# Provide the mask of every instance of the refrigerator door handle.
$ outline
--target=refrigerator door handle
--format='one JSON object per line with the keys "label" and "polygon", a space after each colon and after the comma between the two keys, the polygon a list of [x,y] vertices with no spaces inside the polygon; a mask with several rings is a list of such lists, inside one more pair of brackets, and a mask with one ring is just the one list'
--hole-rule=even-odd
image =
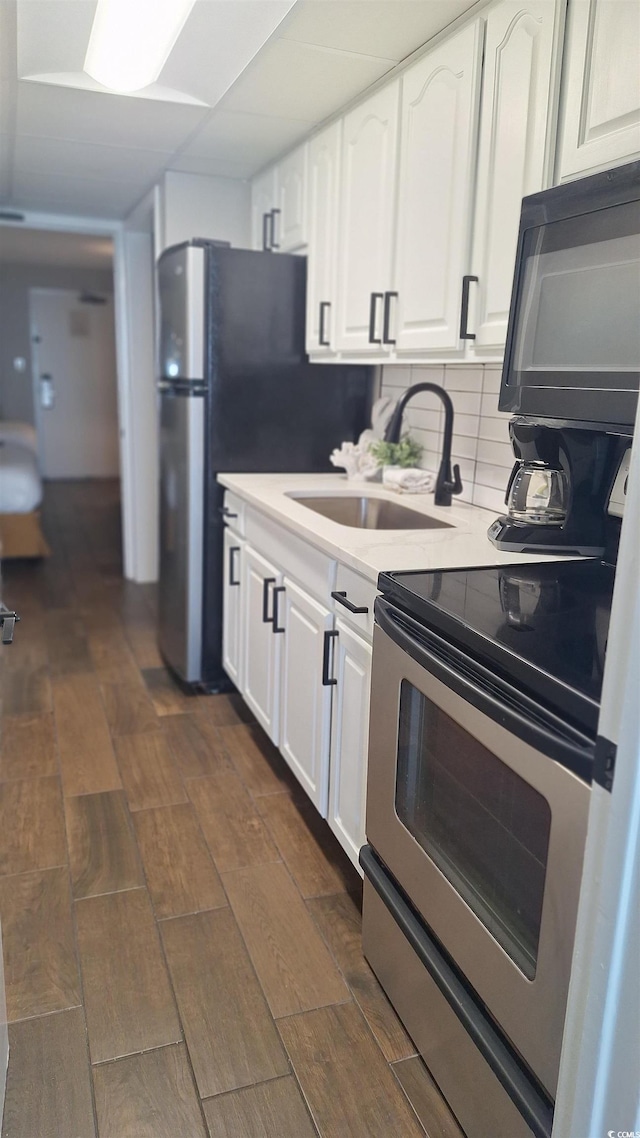
{"label": "refrigerator door handle", "polygon": [[263,623],[272,623],[274,619],[273,615],[270,616],[268,611],[269,605],[269,588],[271,584],[275,585],[276,578],[269,577],[263,579],[262,613],[262,619]]}

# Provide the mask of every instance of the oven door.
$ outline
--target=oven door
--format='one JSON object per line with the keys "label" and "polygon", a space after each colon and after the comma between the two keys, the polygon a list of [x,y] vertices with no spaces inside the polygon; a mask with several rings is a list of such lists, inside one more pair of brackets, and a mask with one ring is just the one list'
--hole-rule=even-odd
{"label": "oven door", "polygon": [[523,1059],[553,1097],[555,1093],[576,920],[590,792],[589,787],[561,762],[591,744],[510,685],[384,600],[377,598],[374,637],[366,833],[369,842]]}

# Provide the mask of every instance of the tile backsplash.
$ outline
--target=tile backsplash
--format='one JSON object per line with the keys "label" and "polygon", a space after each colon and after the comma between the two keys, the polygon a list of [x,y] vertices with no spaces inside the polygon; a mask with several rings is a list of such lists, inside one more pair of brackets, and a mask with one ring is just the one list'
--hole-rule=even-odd
{"label": "tile backsplash", "polygon": [[[421,382],[433,382],[445,387],[454,405],[454,425],[451,461],[459,465],[463,487],[461,499],[496,512],[503,511],[506,485],[514,460],[508,434],[509,415],[497,409],[501,367],[486,365],[460,366],[386,365],[382,370],[380,393],[398,399],[406,388]],[[403,426],[424,448],[421,467],[437,472],[441,451],[444,416],[440,401],[429,393],[420,393],[410,403],[405,413]]]}

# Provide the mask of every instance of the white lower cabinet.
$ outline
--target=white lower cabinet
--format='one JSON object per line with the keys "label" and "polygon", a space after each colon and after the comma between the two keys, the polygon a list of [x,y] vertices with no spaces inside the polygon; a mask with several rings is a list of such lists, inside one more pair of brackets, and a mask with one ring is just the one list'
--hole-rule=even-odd
{"label": "white lower cabinet", "polygon": [[341,619],[337,618],[335,628],[336,634],[334,652],[334,677],[336,681],[332,717],[328,821],[331,828],[354,864],[358,866],[358,853],[365,840],[365,817],[371,665],[372,649],[369,642],[353,632]]}
{"label": "white lower cabinet", "polygon": [[243,566],[244,540],[230,528],[226,527],[224,531],[223,556],[223,666],[228,676],[239,689],[242,685],[240,671],[242,655],[241,638],[242,629],[241,592]]}
{"label": "white lower cabinet", "polygon": [[243,697],[261,725],[275,744],[279,744],[279,678],[282,637],[274,632],[274,607],[279,601],[280,593],[275,591],[282,587],[282,575],[272,563],[247,544],[244,551],[244,570],[242,580],[243,606],[242,655],[239,670]]}
{"label": "white lower cabinet", "polygon": [[280,718],[280,750],[320,813],[325,817],[327,808],[331,707],[331,687],[324,681],[329,649],[329,634],[333,624],[333,615],[327,608],[285,577],[283,603],[280,607],[282,633],[282,646]]}

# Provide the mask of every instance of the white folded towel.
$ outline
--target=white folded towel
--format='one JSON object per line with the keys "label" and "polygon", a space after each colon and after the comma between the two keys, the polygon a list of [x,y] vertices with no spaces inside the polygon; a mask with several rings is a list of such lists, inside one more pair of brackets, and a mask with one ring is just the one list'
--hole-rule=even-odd
{"label": "white folded towel", "polygon": [[435,476],[432,472],[419,468],[410,468],[394,466],[384,466],[383,471],[383,484],[399,492],[414,493],[423,493],[432,492],[435,488]]}

